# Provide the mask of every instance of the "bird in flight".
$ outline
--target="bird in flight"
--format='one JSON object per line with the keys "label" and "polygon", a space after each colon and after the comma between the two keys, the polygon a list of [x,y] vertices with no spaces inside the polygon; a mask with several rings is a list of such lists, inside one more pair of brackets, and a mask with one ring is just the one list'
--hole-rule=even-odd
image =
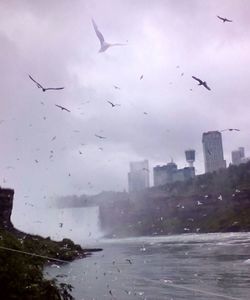
{"label": "bird in flight", "polygon": [[203,81],[200,79],[194,76],[191,77],[200,83],[197,84],[199,85],[203,85],[206,89],[211,90],[210,88],[205,81]]}
{"label": "bird in flight", "polygon": [[225,129],[221,130],[221,132],[228,131],[240,131],[240,129],[234,128],[227,128],[229,129]]}
{"label": "bird in flight", "polygon": [[125,46],[125,44],[120,43],[116,43],[110,44],[112,43],[107,43],[104,39],[103,35],[102,34],[99,30],[94,20],[95,19],[92,19],[92,23],[96,34],[100,42],[101,46],[101,49],[100,47],[99,52],[105,52],[109,47],[116,46]]}
{"label": "bird in flight", "polygon": [[120,106],[120,104],[115,104],[110,101],[106,101],[113,107],[118,106]]}
{"label": "bird in flight", "polygon": [[144,76],[143,73],[140,77],[140,80],[142,80]]}
{"label": "bird in flight", "polygon": [[233,21],[226,18],[225,18],[218,16],[216,17],[223,21],[223,23],[228,22],[233,22]]}
{"label": "bird in flight", "polygon": [[55,104],[55,106],[56,106],[62,110],[63,111],[64,110],[68,112],[69,112],[71,111],[66,108],[62,106]]}
{"label": "bird in flight", "polygon": [[29,77],[32,81],[36,83],[37,87],[42,89],[43,92],[46,92],[48,90],[60,90],[64,89],[64,87],[52,88],[46,88],[44,87],[34,79],[30,76],[32,75],[29,75]]}
{"label": "bird in flight", "polygon": [[118,90],[122,89],[118,86],[114,85],[112,86],[116,89],[120,89]]}
{"label": "bird in flight", "polygon": [[106,137],[95,134],[95,136],[101,139],[106,139]]}

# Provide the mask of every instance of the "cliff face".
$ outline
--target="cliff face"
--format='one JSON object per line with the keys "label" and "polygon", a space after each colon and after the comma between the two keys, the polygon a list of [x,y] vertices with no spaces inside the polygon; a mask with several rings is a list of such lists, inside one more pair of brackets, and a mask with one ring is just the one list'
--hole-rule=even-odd
{"label": "cliff face", "polygon": [[14,190],[10,189],[0,188],[0,228],[9,229],[7,230],[13,229],[13,224],[12,224],[10,219],[12,211],[13,204]]}

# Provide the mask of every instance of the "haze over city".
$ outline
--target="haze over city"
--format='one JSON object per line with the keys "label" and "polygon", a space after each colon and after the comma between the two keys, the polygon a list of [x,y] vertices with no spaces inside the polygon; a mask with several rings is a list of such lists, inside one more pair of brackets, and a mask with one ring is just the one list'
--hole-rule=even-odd
{"label": "haze over city", "polygon": [[[244,145],[247,153],[250,146],[249,135],[249,60],[249,1],[243,1],[158,1],[78,1],[73,4],[67,1],[17,2],[4,1],[0,2],[1,46],[0,60],[2,72],[0,96],[2,105],[0,130],[2,138],[0,166],[2,171],[1,186],[15,188],[14,213],[21,210],[28,198],[33,205],[41,206],[50,197],[71,194],[96,193],[106,190],[122,191],[127,188],[127,176],[130,161],[149,159],[152,180],[152,166],[165,164],[172,159],[182,168],[186,165],[184,151],[190,147],[196,150],[195,168],[198,175],[204,172],[204,165],[201,140],[203,132],[228,128],[239,128],[240,132],[222,132],[225,159],[229,164],[232,150]],[[100,45],[91,21],[92,17],[108,42],[127,44],[122,47],[113,47],[102,53],[98,53]],[[42,92],[28,76],[29,74],[45,87],[64,87],[63,90]],[[196,76],[207,82],[210,91],[199,85],[191,76]],[[224,24],[216,15],[229,16],[234,22]],[[71,112],[63,111],[55,105],[66,107]],[[121,105],[112,107],[108,101]]]}

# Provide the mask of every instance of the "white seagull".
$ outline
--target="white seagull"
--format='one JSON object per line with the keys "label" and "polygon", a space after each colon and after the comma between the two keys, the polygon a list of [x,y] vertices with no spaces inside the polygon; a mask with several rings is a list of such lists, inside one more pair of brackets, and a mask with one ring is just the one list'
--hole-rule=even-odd
{"label": "white seagull", "polygon": [[92,19],[92,23],[96,34],[100,42],[101,46],[101,49],[100,47],[99,52],[105,52],[109,47],[116,46],[125,46],[126,44],[119,43],[115,43],[111,44],[112,43],[107,43],[104,39],[103,35],[102,34],[99,30],[94,20],[95,19]]}

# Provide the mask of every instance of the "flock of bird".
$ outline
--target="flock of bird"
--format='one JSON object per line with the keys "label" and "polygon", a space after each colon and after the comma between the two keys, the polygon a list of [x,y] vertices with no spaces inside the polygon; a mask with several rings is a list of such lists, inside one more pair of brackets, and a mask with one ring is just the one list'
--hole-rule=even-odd
{"label": "flock of bird", "polygon": [[[99,29],[94,19],[92,17],[92,23],[94,30],[95,33],[100,43],[100,46],[99,53],[107,51],[110,47],[117,46],[125,46],[128,44],[120,43],[109,43],[105,40],[103,35]],[[62,90],[65,88],[63,87],[45,87],[31,76],[30,74],[29,76],[30,80],[36,84],[37,88],[41,89],[43,92],[50,91],[57,91]],[[207,82],[195,76],[192,76],[193,79],[198,82],[198,86],[202,86],[211,92],[211,88],[208,86]],[[71,111],[67,108],[61,105],[57,104],[55,104],[55,106],[63,111],[70,113]],[[218,16],[216,17],[224,23],[229,22],[233,22],[233,21],[224,17]],[[121,106],[121,105],[108,100],[106,101],[112,108],[116,107]],[[240,131],[239,129],[235,128],[227,128],[229,129],[225,129],[221,130],[221,132],[228,131]],[[105,139],[108,137],[97,134],[94,136],[100,139]],[[120,86],[114,85],[113,84],[114,89],[121,90]],[[139,78],[141,81],[144,77],[143,73]],[[144,111],[143,113],[144,115],[148,115],[148,113]],[[103,148],[99,146],[99,150],[103,151]],[[182,71],[181,76],[185,75]],[[175,67],[180,69],[180,66]],[[37,159],[36,162],[38,162]]]}

